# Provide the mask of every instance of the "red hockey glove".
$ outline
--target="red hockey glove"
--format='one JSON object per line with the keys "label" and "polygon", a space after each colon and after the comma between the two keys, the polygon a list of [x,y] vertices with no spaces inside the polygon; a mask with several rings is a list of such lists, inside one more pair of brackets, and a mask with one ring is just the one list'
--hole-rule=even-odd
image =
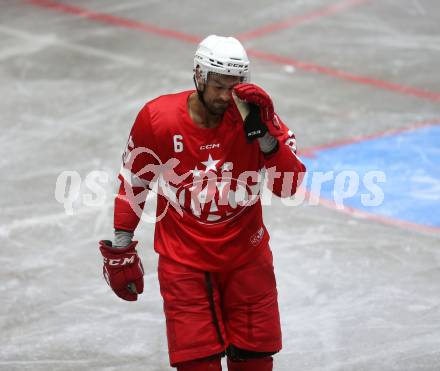
{"label": "red hockey glove", "polygon": [[234,92],[240,99],[252,104],[257,105],[260,109],[260,113],[262,121],[266,123],[272,121],[274,117],[274,109],[272,101],[269,95],[261,88],[253,84],[246,84],[239,84],[234,87]]}
{"label": "red hockey glove", "polygon": [[116,294],[116,295],[125,300],[130,301],[136,301],[138,294],[142,293],[144,285],[143,279],[144,269],[135,248],[137,244],[137,241],[131,242],[126,248],[118,248],[112,247],[112,242],[103,240],[99,242],[99,247],[104,259],[103,271],[104,277],[109,285]]}

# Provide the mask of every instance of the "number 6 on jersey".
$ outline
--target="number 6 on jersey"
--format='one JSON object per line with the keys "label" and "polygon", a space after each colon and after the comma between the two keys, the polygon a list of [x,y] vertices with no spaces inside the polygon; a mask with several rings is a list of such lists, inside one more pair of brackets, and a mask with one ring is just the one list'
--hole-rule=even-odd
{"label": "number 6 on jersey", "polygon": [[182,139],[183,141],[183,136],[181,135],[174,135],[173,138],[174,148],[174,152],[178,153],[183,151],[183,144]]}

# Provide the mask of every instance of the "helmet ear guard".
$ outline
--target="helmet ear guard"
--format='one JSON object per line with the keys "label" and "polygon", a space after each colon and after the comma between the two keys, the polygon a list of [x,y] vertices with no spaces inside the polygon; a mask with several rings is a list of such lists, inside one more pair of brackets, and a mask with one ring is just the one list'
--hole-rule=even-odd
{"label": "helmet ear guard", "polygon": [[198,64],[194,69],[194,77],[193,75],[195,85],[197,90],[202,92],[203,91],[205,86],[204,85],[206,84],[207,80],[203,79],[200,69],[200,67]]}

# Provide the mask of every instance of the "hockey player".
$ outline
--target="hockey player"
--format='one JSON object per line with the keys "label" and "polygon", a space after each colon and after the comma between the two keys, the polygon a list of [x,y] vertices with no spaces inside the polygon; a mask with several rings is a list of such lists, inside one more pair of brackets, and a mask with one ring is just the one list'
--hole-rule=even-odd
{"label": "hockey player", "polygon": [[147,193],[156,183],[158,188],[154,248],[159,255],[158,274],[165,315],[170,362],[179,371],[221,371],[221,357],[226,354],[229,371],[270,371],[273,366],[272,356],[282,348],[276,285],[268,234],[262,219],[262,208],[259,196],[264,173],[269,187],[276,196],[288,197],[294,194],[305,168],[296,155],[295,137],[274,112],[272,100],[262,88],[250,83],[249,62],[245,49],[236,38],[211,35],[200,43],[194,56],[194,74],[195,90],[162,96],[147,103],[140,111],[131,130],[119,178],[121,182],[119,193],[115,200],[114,221],[115,241],[100,241],[100,250],[104,258],[104,276],[115,293],[124,300],[134,301],[143,290],[143,268],[136,251],[137,241],[132,241],[133,234],[139,222]]}

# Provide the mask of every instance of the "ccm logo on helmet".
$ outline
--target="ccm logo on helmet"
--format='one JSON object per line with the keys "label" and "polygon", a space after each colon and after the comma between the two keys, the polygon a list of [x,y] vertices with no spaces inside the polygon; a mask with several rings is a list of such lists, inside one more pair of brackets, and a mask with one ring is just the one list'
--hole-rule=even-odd
{"label": "ccm logo on helmet", "polygon": [[246,67],[242,64],[234,63],[228,63],[228,65],[227,63],[228,67],[241,68]]}
{"label": "ccm logo on helmet", "polygon": [[123,266],[131,264],[133,264],[135,259],[135,255],[132,256],[128,258],[127,257],[118,259],[112,259],[104,258],[104,263],[109,265],[112,266]]}

